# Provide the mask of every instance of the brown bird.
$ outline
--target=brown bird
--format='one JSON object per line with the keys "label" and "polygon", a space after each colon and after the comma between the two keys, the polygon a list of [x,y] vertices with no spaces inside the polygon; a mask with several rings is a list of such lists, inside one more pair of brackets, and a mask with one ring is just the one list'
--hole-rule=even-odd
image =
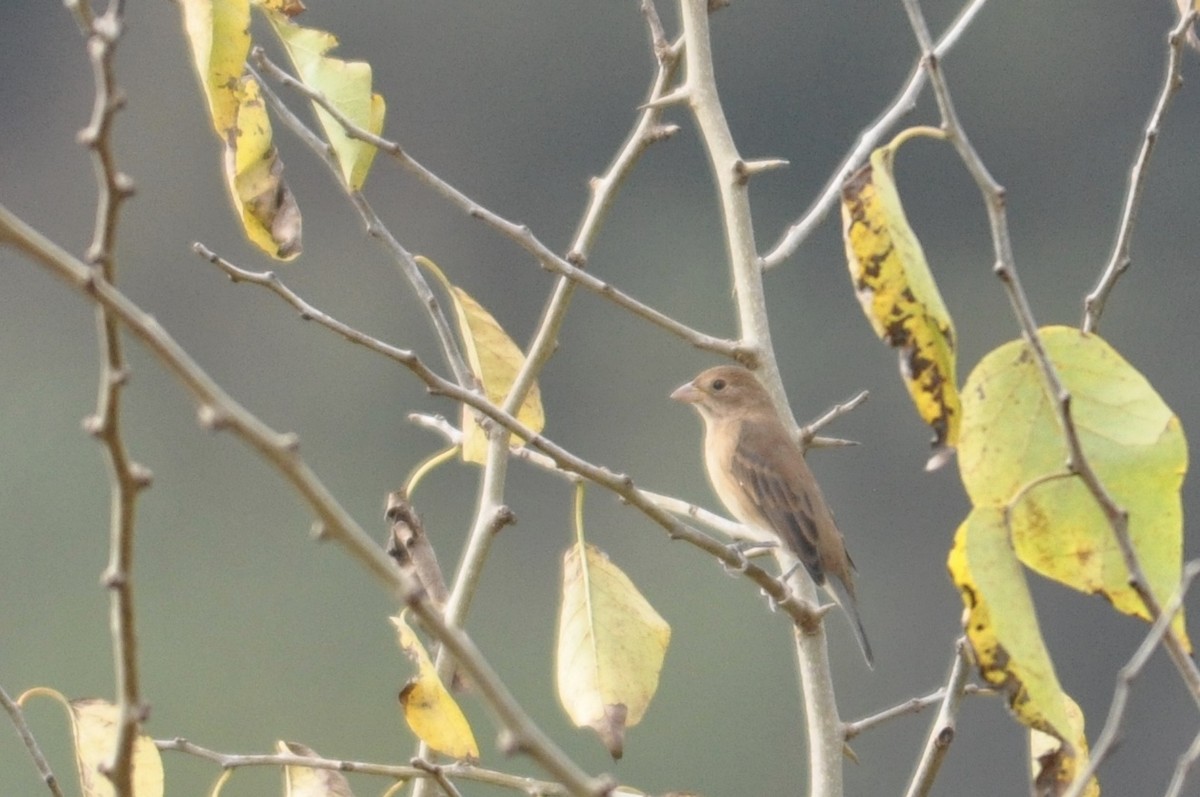
{"label": "brown bird", "polygon": [[704,458],[709,479],[720,500],[740,522],[770,531],[797,556],[815,583],[825,588],[848,615],[867,663],[873,666],[873,655],[857,610],[853,577],[854,567],[832,515],[800,448],[780,418],[770,396],[750,370],[728,365],[710,368],[672,392],[671,398],[695,406],[705,425]]}

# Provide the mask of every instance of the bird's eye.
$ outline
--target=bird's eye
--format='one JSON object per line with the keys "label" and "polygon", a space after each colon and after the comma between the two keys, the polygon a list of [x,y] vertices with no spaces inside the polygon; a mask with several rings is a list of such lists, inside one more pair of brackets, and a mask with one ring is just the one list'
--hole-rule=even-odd
{"label": "bird's eye", "polygon": [[725,388],[727,383],[724,379],[719,378],[714,380],[711,384],[712,389],[717,392],[721,391]]}

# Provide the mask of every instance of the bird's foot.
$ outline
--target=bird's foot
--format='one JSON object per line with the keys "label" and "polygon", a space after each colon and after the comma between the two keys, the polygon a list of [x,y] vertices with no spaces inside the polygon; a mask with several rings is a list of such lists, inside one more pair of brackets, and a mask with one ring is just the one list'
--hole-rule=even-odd
{"label": "bird's foot", "polygon": [[725,546],[728,551],[736,557],[737,565],[731,565],[722,559],[721,563],[727,574],[731,576],[737,576],[744,573],[749,564],[749,558],[757,553],[777,547],[777,543],[769,541],[738,540]]}

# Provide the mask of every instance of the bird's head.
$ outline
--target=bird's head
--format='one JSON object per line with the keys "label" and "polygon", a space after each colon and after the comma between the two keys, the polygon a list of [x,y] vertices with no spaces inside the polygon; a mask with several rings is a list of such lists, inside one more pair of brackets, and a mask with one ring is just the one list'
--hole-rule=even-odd
{"label": "bird's head", "polygon": [[704,418],[710,420],[721,420],[751,410],[773,410],[769,396],[752,372],[739,366],[725,365],[707,369],[671,393],[672,399],[693,405]]}

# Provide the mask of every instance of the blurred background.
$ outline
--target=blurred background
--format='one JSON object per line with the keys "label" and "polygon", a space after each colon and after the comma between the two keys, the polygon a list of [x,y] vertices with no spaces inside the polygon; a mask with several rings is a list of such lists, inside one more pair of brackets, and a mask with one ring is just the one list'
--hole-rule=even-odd
{"label": "blurred background", "polygon": [[[117,74],[130,100],[114,137],[121,167],[137,181],[119,232],[120,283],[236,398],[277,429],[298,432],[306,459],[360,522],[384,539],[383,496],[443,440],[406,422],[409,411],[457,414],[401,368],[305,323],[267,291],[230,282],[189,251],[196,240],[249,269],[275,268],[310,302],[364,331],[417,352],[444,371],[425,317],[387,255],[367,238],[332,177],[296,139],[276,126],[288,178],[304,212],[304,255],[290,265],[271,264],[244,241],[227,205],[214,141],[173,3],[131,0]],[[148,732],[231,752],[268,752],[277,738],[301,741],[330,756],[405,763],[414,747],[394,700],[410,669],[394,643],[389,596],[337,548],[310,541],[308,514],[280,478],[233,438],[200,430],[188,395],[134,343],[125,428],[133,455],[156,475],[140,503],[135,578]],[[658,696],[615,765],[590,733],[570,728],[552,692],[552,653],[561,553],[570,541],[571,490],[563,480],[514,464],[507,497],[520,522],[501,532],[468,627],[525,707],[582,765],[652,793],[681,788],[709,795],[802,793],[807,775],[788,624],[753,589],[598,490],[587,503],[587,532],[635,582],[675,629]],[[337,33],[340,57],[368,60],[389,107],[385,133],[458,188],[564,251],[587,199],[587,179],[603,169],[630,127],[654,69],[636,2],[478,4],[464,0],[312,1],[303,23]],[[830,622],[841,714],[854,719],[939,687],[949,666],[962,605],[945,572],[946,551],[967,506],[954,465],[927,475],[928,436],[897,377],[896,356],[874,338],[851,293],[835,213],[796,255],[766,277],[775,344],[796,415],[807,419],[864,388],[871,400],[831,430],[863,445],[810,457],[858,564],[862,611],[878,660],[868,672],[840,615]],[[1173,3],[1065,0],[989,4],[943,64],[962,120],[993,174],[1006,186],[1016,261],[1039,323],[1075,324],[1110,249],[1131,162],[1162,77]],[[113,696],[106,594],[98,583],[107,555],[107,478],[101,450],[79,427],[94,405],[97,360],[91,307],[38,267],[0,248],[0,684],[11,693],[46,684],[72,696]],[[751,191],[761,252],[807,207],[850,145],[905,81],[917,51],[899,2],[737,2],[712,20],[722,103],[743,156],[788,158],[791,167],[755,180]],[[580,291],[541,383],[552,438],[583,457],[631,475],[641,485],[716,508],[699,463],[700,422],[666,394],[715,359]],[[60,3],[6,0],[0,21],[0,201],[69,249],[82,253],[91,235],[95,196],[91,162],[74,138],[89,116],[93,81],[76,24]],[[1187,82],[1163,128],[1135,237],[1133,268],[1115,291],[1100,329],[1194,431],[1200,427],[1196,357],[1197,271],[1200,96]],[[594,273],[680,320],[719,336],[736,334],[722,235],[707,160],[684,110],[668,110],[681,134],[649,150],[618,198],[588,264]],[[947,145],[916,140],[898,156],[898,183],[959,331],[961,374],[1018,331],[992,263],[984,211],[975,187]],[[553,280],[527,256],[379,157],[365,191],[405,247],[427,255],[493,312],[518,342],[528,340]],[[1116,675],[1147,627],[1030,574],[1059,678],[1084,709],[1093,740],[1107,712]],[[1161,653],[1134,687],[1124,744],[1100,773],[1106,794],[1160,794],[1198,727],[1196,711]],[[937,795],[1026,794],[1025,736],[997,699],[968,699]],[[902,718],[856,740],[847,795],[899,794],[933,715]],[[472,514],[478,471],[455,463],[425,479],[417,500],[449,572]],[[0,731],[0,794],[45,793],[16,735]],[[61,779],[74,779],[60,710],[41,702],[27,712]],[[166,754],[169,794],[203,794],[219,773],[212,763]],[[467,697],[486,765],[537,774],[526,761],[501,758],[487,711]],[[276,770],[240,771],[224,795],[279,794]],[[949,24],[960,2],[929,0],[923,6],[935,33]],[[1196,514],[1196,478],[1184,483],[1185,517]],[[928,96],[907,121],[937,123]],[[673,35],[678,11],[665,0],[657,5]],[[382,792],[380,781],[354,779],[359,795]],[[1200,58],[1187,52],[1184,78],[1200,74]]]}

